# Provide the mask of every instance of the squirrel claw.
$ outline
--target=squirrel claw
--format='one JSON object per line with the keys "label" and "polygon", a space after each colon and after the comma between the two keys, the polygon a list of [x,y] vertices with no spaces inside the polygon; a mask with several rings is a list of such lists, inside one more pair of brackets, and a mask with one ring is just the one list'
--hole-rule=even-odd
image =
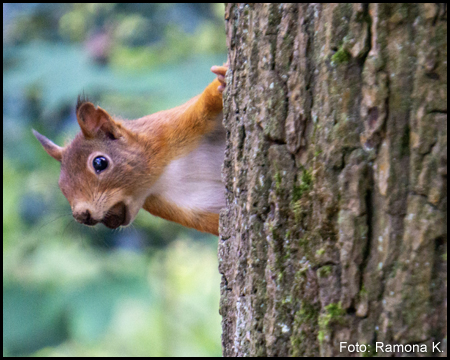
{"label": "squirrel claw", "polygon": [[211,69],[212,72],[217,75],[217,78],[221,85],[218,87],[218,91],[221,92],[223,92],[226,86],[226,81],[225,76],[229,66],[228,67],[228,62],[222,66],[212,66]]}

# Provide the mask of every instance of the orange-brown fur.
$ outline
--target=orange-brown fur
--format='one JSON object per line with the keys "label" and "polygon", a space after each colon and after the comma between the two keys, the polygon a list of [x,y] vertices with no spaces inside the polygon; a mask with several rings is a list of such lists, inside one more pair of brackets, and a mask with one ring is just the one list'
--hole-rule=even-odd
{"label": "orange-brown fur", "polygon": [[[218,188],[217,169],[220,169],[221,162],[217,155],[221,148],[216,146],[214,135],[222,142],[224,138],[220,130],[222,109],[222,91],[224,87],[224,77],[227,66],[211,68],[218,77],[198,96],[193,98],[183,105],[134,120],[122,122],[114,119],[104,110],[86,101],[79,100],[77,106],[77,117],[81,131],[70,144],[61,148],[35,131],[35,135],[50,155],[61,162],[60,188],[71,205],[74,217],[80,222],[91,226],[100,221],[113,228],[120,225],[128,225],[135,217],[140,207],[152,214],[202,231],[218,234],[218,206],[213,206],[208,202],[202,205],[203,197],[197,198],[191,205],[189,195],[195,196],[195,192],[205,186],[205,191],[209,191],[222,203],[224,194],[216,194]],[[196,185],[195,169],[189,169],[188,161],[192,160],[198,164],[207,163],[200,170],[204,172],[212,169],[216,172],[210,179],[200,174]],[[179,193],[171,191],[170,186],[184,183],[184,178],[188,183],[185,189],[193,189],[193,194],[187,194],[176,204]],[[105,157],[109,165],[106,169],[98,171],[93,168],[92,161],[97,156]],[[113,223],[108,218],[117,217]],[[159,188],[163,193],[155,193]]]}
{"label": "orange-brown fur", "polygon": [[187,211],[175,205],[160,198],[156,195],[150,195],[146,200],[143,209],[154,215],[164,219],[176,222],[184,226],[197,229],[197,230],[214,234],[214,235],[218,235],[218,228],[219,214],[200,212]]}

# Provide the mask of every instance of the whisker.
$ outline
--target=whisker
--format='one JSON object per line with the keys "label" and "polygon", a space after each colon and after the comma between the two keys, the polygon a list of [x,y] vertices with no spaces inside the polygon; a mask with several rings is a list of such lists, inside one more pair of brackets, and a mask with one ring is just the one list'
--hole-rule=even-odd
{"label": "whisker", "polygon": [[62,233],[62,237],[64,237],[65,232],[70,224],[75,220],[71,219],[70,220],[66,226],[65,227]]}
{"label": "whisker", "polygon": [[103,237],[99,236],[99,229],[95,226],[91,228],[94,230],[92,233],[93,234],[96,241],[101,244],[106,248],[110,248],[110,246],[106,240]]}
{"label": "whisker", "polygon": [[55,221],[67,216],[71,216],[73,214],[71,213],[65,213],[67,214],[63,214],[58,216],[52,220],[48,221],[39,227],[38,230],[39,231],[46,226],[47,226]]}

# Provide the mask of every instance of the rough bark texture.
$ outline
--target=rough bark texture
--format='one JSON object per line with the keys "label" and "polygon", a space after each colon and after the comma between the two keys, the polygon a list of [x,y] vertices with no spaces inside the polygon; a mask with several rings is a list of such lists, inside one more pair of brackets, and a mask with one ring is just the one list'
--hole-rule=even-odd
{"label": "rough bark texture", "polygon": [[[447,14],[445,5],[427,4],[356,4],[265,4],[243,5],[227,4],[225,14],[230,64],[225,101],[225,122],[228,142],[223,172],[227,190],[227,207],[221,215],[219,254],[219,268],[222,275],[220,311],[223,317],[223,350],[225,356],[350,355],[347,350],[340,352],[339,342],[366,344],[373,355],[376,341],[386,344],[427,344],[428,354],[446,355],[447,296]],[[440,342],[441,354],[432,351],[431,341]]]}

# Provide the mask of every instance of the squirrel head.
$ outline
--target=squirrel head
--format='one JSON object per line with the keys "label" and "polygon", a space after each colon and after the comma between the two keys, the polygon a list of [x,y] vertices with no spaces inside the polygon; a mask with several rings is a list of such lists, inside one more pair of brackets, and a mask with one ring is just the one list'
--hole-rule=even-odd
{"label": "squirrel head", "polygon": [[81,132],[65,147],[58,146],[44,136],[33,130],[34,134],[49,155],[61,162],[61,171],[59,181],[59,185],[64,195],[70,203],[74,218],[79,222],[86,225],[94,225],[100,221],[110,228],[114,229],[122,225],[126,226],[132,222],[145,201],[150,183],[155,180],[157,169],[153,168],[146,148],[137,141],[137,135],[124,128],[120,122],[114,120],[106,111],[79,97],[77,102],[76,113]]}

